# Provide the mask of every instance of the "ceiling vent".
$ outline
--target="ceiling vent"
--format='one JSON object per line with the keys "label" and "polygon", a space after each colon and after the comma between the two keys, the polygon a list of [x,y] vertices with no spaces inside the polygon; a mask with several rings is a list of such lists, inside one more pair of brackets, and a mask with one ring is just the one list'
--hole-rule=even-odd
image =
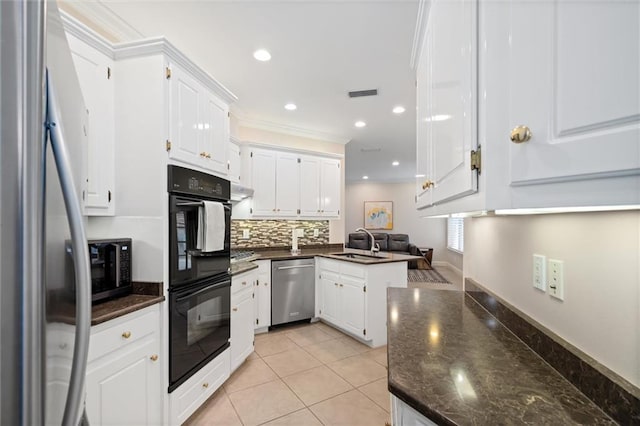
{"label": "ceiling vent", "polygon": [[348,92],[349,97],[352,98],[361,97],[372,96],[376,96],[378,93],[377,89],[368,89],[370,90],[352,91]]}

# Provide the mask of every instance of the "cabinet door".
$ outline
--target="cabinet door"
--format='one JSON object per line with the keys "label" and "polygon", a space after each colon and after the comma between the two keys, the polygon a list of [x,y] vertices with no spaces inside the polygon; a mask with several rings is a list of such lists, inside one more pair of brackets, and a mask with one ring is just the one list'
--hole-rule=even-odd
{"label": "cabinet door", "polygon": [[86,403],[88,417],[91,424],[100,425],[118,425],[123,424],[152,425],[161,423],[162,405],[160,363],[150,357],[158,354],[158,341],[154,339],[140,344],[129,350],[114,352],[107,362],[98,366],[90,365],[87,373],[86,390],[87,394]]}
{"label": "cabinet door", "polygon": [[199,112],[201,108],[202,86],[187,73],[179,67],[171,65],[172,74],[169,83],[169,129],[172,145],[169,154],[170,158],[198,166],[202,166],[204,154],[202,140],[203,123],[199,120]]}
{"label": "cabinet door", "polygon": [[320,158],[311,156],[302,156],[300,166],[300,212],[301,216],[320,216]]}
{"label": "cabinet door", "polygon": [[252,176],[252,184],[254,191],[252,202],[253,215],[262,216],[273,216],[276,212],[276,153],[271,151],[259,149],[254,149],[252,152],[251,164]]}
{"label": "cabinet door", "polygon": [[428,183],[433,181],[431,159],[430,145],[432,138],[429,132],[432,128],[428,125],[431,119],[431,110],[430,106],[431,94],[430,78],[431,76],[431,57],[433,38],[431,25],[427,25],[423,47],[419,59],[416,73],[417,109],[416,134],[417,145],[416,148],[416,208],[422,208],[432,205],[431,195],[432,191]]}
{"label": "cabinet door", "polygon": [[108,57],[73,36],[69,36],[68,40],[83,96],[88,110],[88,131],[87,186],[85,202],[86,214],[91,215],[114,215],[114,210],[111,202],[113,197],[114,179],[114,91],[112,75],[113,61]]}
{"label": "cabinet door", "polygon": [[299,170],[298,155],[294,153],[277,153],[276,184],[276,212],[278,216],[295,216],[298,214],[299,204],[300,178]]}
{"label": "cabinet door", "polygon": [[321,212],[322,216],[328,216],[335,217],[339,216],[341,200],[341,175],[340,160],[334,159],[325,159],[327,158],[321,160],[321,192],[320,190]]}
{"label": "cabinet door", "polygon": [[229,126],[228,109],[227,105],[203,88],[203,101],[200,114],[201,119],[199,124],[202,134],[202,151],[204,155],[203,167],[220,175],[227,175],[228,171],[228,162]]}
{"label": "cabinet door", "polygon": [[230,332],[231,340],[231,371],[235,370],[253,351],[254,329],[254,316],[253,297],[254,293],[253,289],[240,292],[232,296],[231,307],[231,328]]}
{"label": "cabinet door", "polygon": [[321,295],[321,301],[320,317],[338,325],[340,325],[338,307],[338,295],[339,283],[338,285],[339,278],[337,274],[336,274],[322,270],[320,275]]}
{"label": "cabinet door", "polygon": [[270,261],[258,261],[259,267],[257,274],[257,279],[256,298],[255,303],[256,307],[255,324],[255,328],[261,328],[271,326],[271,266]]}
{"label": "cabinet door", "polygon": [[366,307],[365,300],[366,293],[364,291],[365,286],[364,281],[358,280],[342,275],[340,278],[339,289],[339,315],[341,322],[341,326],[347,330],[366,339],[365,311]]}
{"label": "cabinet door", "polygon": [[[431,171],[427,175],[435,184],[432,189],[432,202],[436,204],[461,197],[477,191],[477,171],[471,169],[471,151],[477,149],[477,70],[476,66],[477,44],[477,2],[473,0],[465,0],[455,1],[441,0],[432,2],[428,25],[432,27],[431,35],[433,46],[430,55],[430,67],[427,71],[430,99],[426,115],[428,145],[427,149],[432,157],[429,166]],[[419,111],[418,117],[425,115]]]}
{"label": "cabinet door", "polygon": [[233,143],[229,143],[228,174],[228,179],[232,182],[239,183],[241,179],[240,175],[241,171],[241,157],[240,148],[237,144]]}
{"label": "cabinet door", "polygon": [[[509,26],[508,64],[517,64],[526,61],[526,66],[513,68],[509,75],[508,121],[499,132],[504,136],[503,143],[510,145],[510,184],[514,186],[638,174],[640,169],[640,60],[640,4],[636,2],[566,2],[557,0],[542,2],[509,2],[513,26]],[[517,144],[509,142],[510,130],[519,125],[529,126],[533,136],[528,142]]]}

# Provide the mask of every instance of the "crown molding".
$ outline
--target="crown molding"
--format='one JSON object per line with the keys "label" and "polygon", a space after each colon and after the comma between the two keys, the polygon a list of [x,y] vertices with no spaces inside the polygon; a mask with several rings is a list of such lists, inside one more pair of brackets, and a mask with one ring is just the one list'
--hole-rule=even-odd
{"label": "crown molding", "polygon": [[112,44],[107,40],[98,34],[92,29],[67,12],[61,10],[60,13],[63,26],[66,33],[75,37],[112,59],[114,59],[114,54]]}
{"label": "crown molding", "polygon": [[112,43],[144,38],[144,35],[124,20],[103,3],[99,1],[66,1],[60,3],[62,9],[79,20],[93,24],[87,26],[103,34]]}
{"label": "crown molding", "polygon": [[229,90],[192,61],[183,53],[164,37],[161,36],[115,44],[113,47],[114,51],[114,56],[116,60],[157,55],[162,54],[168,56],[171,62],[175,63],[200,80],[216,94],[229,104],[235,102],[238,98]]}
{"label": "crown molding", "polygon": [[238,125],[244,127],[257,129],[306,138],[346,145],[351,139],[333,134],[301,128],[293,126],[261,120],[250,119],[243,117],[236,116],[238,119]]}
{"label": "crown molding", "polygon": [[428,21],[430,5],[430,0],[421,0],[419,1],[417,18],[411,54],[410,65],[413,70],[417,69],[419,57],[424,44],[424,37]]}

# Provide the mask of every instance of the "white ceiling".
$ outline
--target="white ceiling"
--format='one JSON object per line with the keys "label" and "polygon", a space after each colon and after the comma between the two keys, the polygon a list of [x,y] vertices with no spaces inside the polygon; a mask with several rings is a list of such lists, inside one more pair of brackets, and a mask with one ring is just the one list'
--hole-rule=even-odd
{"label": "white ceiling", "polygon": [[[299,0],[277,1],[270,0],[184,1],[125,1],[103,0],[103,4],[143,35],[148,37],[164,35],[190,58],[233,92],[239,99],[232,109],[240,119],[273,123],[306,130],[322,136],[332,135],[334,140],[350,141],[346,146],[346,181],[359,181],[367,174],[372,182],[415,181],[415,75],[410,66],[410,57],[419,0],[327,0],[321,1]],[[378,88],[379,95],[375,97],[349,99],[347,91]],[[258,48],[266,48],[273,55],[270,62],[257,62],[251,54]],[[397,104],[407,108],[402,115],[393,114],[391,110]],[[283,109],[287,102],[294,102],[299,108],[293,112]],[[364,120],[368,125],[362,129],[353,127],[356,120]],[[376,152],[361,152],[362,149],[381,149]],[[401,163],[397,168],[391,165],[393,159]]]}

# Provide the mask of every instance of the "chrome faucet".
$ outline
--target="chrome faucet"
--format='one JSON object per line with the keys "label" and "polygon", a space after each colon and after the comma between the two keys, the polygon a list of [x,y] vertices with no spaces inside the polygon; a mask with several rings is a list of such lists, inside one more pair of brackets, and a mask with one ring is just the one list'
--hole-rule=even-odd
{"label": "chrome faucet", "polygon": [[375,239],[373,235],[370,232],[363,228],[358,228],[354,231],[357,232],[364,232],[368,234],[371,239],[371,246],[370,251],[372,255],[376,255],[376,253],[380,251],[380,247],[378,243],[375,243]]}

